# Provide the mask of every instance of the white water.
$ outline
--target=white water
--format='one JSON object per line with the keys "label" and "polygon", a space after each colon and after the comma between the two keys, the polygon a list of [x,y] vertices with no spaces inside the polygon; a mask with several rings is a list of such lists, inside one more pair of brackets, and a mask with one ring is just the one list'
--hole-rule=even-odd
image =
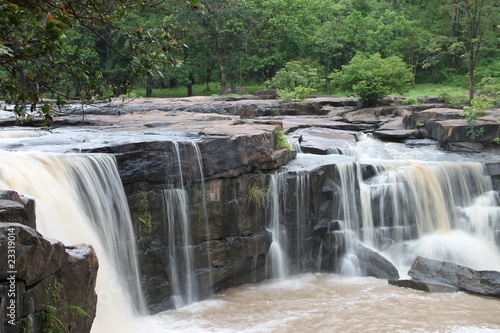
{"label": "white water", "polygon": [[92,244],[99,258],[99,267],[96,290],[98,294],[97,314],[93,327],[93,332],[132,332],[136,330],[134,317],[140,313],[145,313],[145,305],[139,283],[136,254],[135,241],[127,203],[116,168],[113,156],[97,155],[92,156],[30,152],[11,152],[1,151],[0,156],[0,188],[14,190],[21,194],[33,197],[36,201],[37,229],[44,236],[60,240],[66,245],[82,243]]}
{"label": "white water", "polygon": [[[462,294],[430,294],[388,286],[385,281],[370,279],[348,278],[325,274],[306,274],[233,289],[212,298],[154,316],[137,319],[126,295],[125,284],[119,280],[113,257],[106,259],[109,249],[96,245],[96,250],[100,259],[98,315],[93,332],[371,332],[430,332],[485,332],[500,331],[499,300]],[[122,189],[105,189],[114,186],[107,183],[108,171],[74,178],[84,169],[95,170],[96,166],[86,167],[75,161],[88,160],[87,156],[2,152],[0,166],[1,187],[13,189],[37,198],[38,222],[42,234],[62,240],[67,245],[80,242],[99,244],[102,231],[80,231],[69,225],[68,220],[81,225],[91,225],[96,216],[89,216],[107,206],[99,193],[89,206],[81,205],[95,195],[90,193],[85,199],[77,192],[88,185],[81,185],[90,177],[87,191],[96,186],[98,192],[106,193],[108,199],[121,196]],[[430,256],[456,255],[461,260],[478,262],[483,259],[488,267],[495,266],[500,251],[493,244],[491,228],[498,224],[498,195],[488,190],[487,183],[477,194],[460,203],[456,200],[446,204],[452,211],[443,212],[438,208],[423,207],[419,212],[426,216],[447,217],[442,220],[423,221],[417,239],[402,240],[397,244],[387,247],[385,253],[404,268],[409,259],[397,257],[397,245],[413,256],[419,253]],[[290,166],[290,170],[311,170],[320,165],[341,162],[342,188],[348,188],[360,178],[354,176],[358,165],[352,162],[380,163],[380,179],[362,183],[361,200],[364,204],[360,212],[352,207],[350,194],[345,194],[339,214],[365,243],[373,242],[373,246],[383,247],[376,237],[385,229],[374,227],[371,211],[377,208],[371,198],[383,196],[398,197],[386,191],[377,192],[377,188],[393,183],[400,184],[400,178],[389,178],[405,169],[411,170],[413,164],[401,160],[412,158],[419,168],[425,170],[423,178],[438,178],[441,166],[435,163],[424,165],[421,160],[442,161],[450,157],[427,148],[423,151],[404,149],[397,145],[388,145],[381,149],[379,143],[368,140],[365,145],[360,144],[355,156],[318,156],[302,155]],[[439,195],[435,184],[431,184],[428,190],[432,202],[448,195]],[[273,235],[281,256],[287,240]],[[344,271],[347,275],[357,275],[351,261],[347,261]],[[283,235],[281,226],[272,222],[271,229],[278,235]],[[279,209],[279,180],[275,180],[276,200]],[[450,193],[456,192],[454,175],[451,182]],[[184,196],[182,189],[175,189],[177,198]],[[284,264],[284,275],[278,269],[277,277],[288,275]],[[101,164],[100,157],[92,157],[93,163]],[[406,176],[419,177],[419,172],[410,172]],[[57,220],[62,224],[55,228],[49,227]],[[283,258],[275,261],[286,263],[293,259]],[[398,213],[403,210],[399,205],[392,211]],[[132,241],[126,244],[135,254]],[[102,164],[114,169],[107,161]],[[299,186],[299,190],[307,193],[303,186]],[[362,221],[360,225],[353,224],[355,220]],[[450,220],[448,213],[456,217]],[[466,179],[464,190],[469,186]],[[418,196],[410,200],[423,199]]]}
{"label": "white water", "polygon": [[[313,170],[321,165],[336,164],[341,180],[340,210],[337,215],[351,235],[378,249],[391,258],[405,274],[411,261],[418,255],[454,261],[478,268],[499,269],[500,252],[493,239],[494,231],[499,229],[499,195],[492,191],[489,177],[483,176],[482,166],[476,163],[454,164],[464,158],[428,149],[408,149],[401,145],[384,145],[374,140],[364,140],[350,156],[318,156],[302,154],[288,166],[289,178],[295,178],[297,216],[296,227],[307,221],[303,212],[308,197],[309,183],[307,170]],[[369,278],[346,277],[333,274],[312,274],[288,275],[287,267],[295,258],[287,258],[285,250],[295,246],[300,250],[301,242],[290,244],[280,220],[284,218],[283,202],[286,201],[287,172],[270,176],[268,216],[268,224],[273,244],[268,252],[273,262],[273,276],[279,278],[258,284],[241,286],[216,295],[212,299],[194,303],[188,306],[146,318],[143,323],[144,331],[157,333],[176,332],[414,332],[500,332],[500,303],[497,299],[470,295],[465,293],[433,294],[391,286],[386,281]],[[349,277],[358,275],[355,256],[344,261],[341,272]],[[360,178],[360,164],[377,164],[375,176],[365,181]],[[384,244],[380,236],[392,237],[392,244]],[[356,182],[359,186],[359,194],[353,192]],[[359,199],[360,208],[354,204]]]}
{"label": "white water", "polygon": [[[204,227],[206,239],[210,239],[208,222],[206,218],[205,191],[201,153],[197,143],[193,142],[183,143],[182,145],[185,155],[183,159],[179,142],[172,141],[176,158],[172,163],[175,167],[170,172],[176,174],[178,178],[171,181],[167,180],[168,189],[162,191],[166,213],[167,241],[169,260],[169,280],[172,286],[172,304],[177,308],[188,305],[196,301],[202,295],[210,295],[211,291],[205,289],[210,288],[212,278],[210,272],[208,277],[209,281],[202,281],[204,285],[199,282],[194,269],[194,248],[191,232],[192,224],[189,217],[188,205],[189,201],[188,194],[183,184],[200,181],[202,207]],[[193,156],[195,160],[192,165],[184,166],[183,161]],[[207,262],[211,262],[210,257]]]}
{"label": "white water", "polygon": [[[463,156],[444,153],[434,148],[408,148],[401,144],[387,144],[363,136],[351,156],[335,155],[319,156],[301,154],[287,166],[288,171],[313,170],[323,165],[335,164],[338,175],[339,201],[339,211],[335,213],[338,220],[343,222],[347,243],[351,237],[357,238],[389,258],[405,275],[416,256],[425,256],[436,259],[449,260],[472,268],[500,270],[500,250],[493,237],[500,228],[500,202],[498,194],[493,191],[490,177],[485,175],[483,165],[465,160]],[[346,274],[355,274],[356,257],[347,255],[344,264]],[[365,164],[373,166],[375,175],[362,181],[360,166]],[[355,191],[357,185],[359,193]]]}
{"label": "white water", "polygon": [[283,180],[277,173],[270,176],[270,185],[268,190],[269,204],[268,210],[269,214],[268,221],[268,230],[272,236],[272,241],[268,253],[267,266],[272,268],[266,271],[272,271],[271,277],[283,279],[288,275],[288,259],[285,251],[287,247],[286,240],[286,236],[280,222],[281,221],[280,214],[283,212],[279,204],[287,200],[281,200],[283,195],[286,195],[286,189],[283,189]]}

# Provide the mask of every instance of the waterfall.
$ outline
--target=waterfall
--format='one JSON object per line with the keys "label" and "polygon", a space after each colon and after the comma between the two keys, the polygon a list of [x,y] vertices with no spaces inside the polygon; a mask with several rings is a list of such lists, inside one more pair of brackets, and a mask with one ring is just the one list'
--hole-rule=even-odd
{"label": "waterfall", "polygon": [[366,181],[371,193],[371,207],[363,207],[371,210],[374,221],[372,226],[362,226],[372,229],[370,241],[380,249],[387,249],[387,253],[401,266],[409,266],[417,255],[454,262],[477,269],[499,268],[498,250],[494,243],[494,234],[500,227],[500,217],[496,191],[492,191],[491,178],[485,175],[484,166],[479,163],[436,163],[438,164],[390,167]]}
{"label": "waterfall", "polygon": [[[358,259],[351,247],[351,242],[356,239],[391,260],[404,274],[418,255],[441,260],[446,260],[477,269],[500,269],[500,256],[498,234],[500,227],[500,196],[492,187],[491,177],[486,174],[484,165],[476,162],[456,162],[461,158],[432,149],[410,149],[398,144],[383,144],[368,137],[363,137],[352,157],[335,155],[323,157],[306,154],[300,154],[279,177],[286,178],[300,172],[322,179],[320,186],[313,195],[320,195],[317,190],[326,195],[326,201],[321,202],[320,210],[304,202],[304,206],[316,210],[316,228],[328,234],[321,239],[315,252],[317,269],[332,269],[325,261],[336,260],[336,270],[346,275],[358,275]],[[276,207],[283,206],[292,191],[280,195],[280,203],[272,203]],[[298,210],[304,209],[297,200],[296,205],[297,227],[301,223]],[[336,254],[338,248],[343,248],[344,255],[339,259]],[[308,241],[306,237],[296,241],[296,245]],[[286,221],[280,221],[281,228],[288,225]],[[294,251],[281,246],[289,254]],[[278,241],[273,233],[273,242]],[[293,215],[289,208],[288,215]],[[287,244],[280,239],[280,244]]]}
{"label": "waterfall", "polygon": [[60,240],[67,245],[82,243],[92,244],[97,254],[99,263],[96,291],[98,295],[97,314],[93,327],[93,332],[121,332],[134,331],[133,317],[146,313],[139,277],[135,239],[126,199],[113,156],[107,155],[80,155],[31,152],[10,152],[3,151],[0,155],[0,188],[14,190],[21,194],[33,197],[36,201],[37,229],[44,236]]}
{"label": "waterfall", "polygon": [[285,213],[282,207],[282,203],[286,203],[286,197],[283,197],[286,193],[285,183],[283,177],[279,174],[273,174],[270,178],[270,183],[268,191],[269,205],[267,209],[268,213],[268,231],[271,233],[272,239],[268,254],[271,264],[273,278],[285,278],[288,274],[288,261],[286,253],[287,246],[286,229],[282,223],[281,214]]}
{"label": "waterfall", "polygon": [[173,292],[172,293],[173,303],[176,308],[189,304],[195,301],[196,283],[193,267],[193,256],[191,235],[188,215],[187,192],[183,189],[166,189],[163,193],[167,216],[168,236],[168,249],[169,261],[170,281],[172,285]]}
{"label": "waterfall", "polygon": [[[271,235],[271,244],[268,253],[268,264],[271,268],[273,278],[285,278],[290,274],[306,270],[302,261],[308,253],[304,248],[305,239],[309,237],[312,229],[310,214],[310,174],[304,171],[294,172],[289,172],[285,171],[270,175],[270,182],[268,190],[267,223],[267,229]],[[289,217],[287,214],[287,209],[292,213]]]}
{"label": "waterfall", "polygon": [[[167,179],[167,189],[162,191],[165,206],[167,243],[169,260],[169,279],[172,286],[172,304],[177,308],[190,304],[204,296],[211,294],[212,277],[210,272],[206,274],[197,272],[194,263],[195,258],[192,231],[194,227],[190,221],[189,212],[189,199],[185,184],[191,185],[195,182],[200,182],[203,222],[206,241],[210,239],[210,234],[205,205],[205,186],[203,174],[203,164],[200,149],[196,142],[181,143],[173,141],[172,144],[175,158],[172,164],[176,170],[167,173],[168,176],[176,175],[171,179]],[[207,249],[207,259],[210,263],[210,250]],[[188,161],[193,158],[195,159],[190,163],[182,163]]]}

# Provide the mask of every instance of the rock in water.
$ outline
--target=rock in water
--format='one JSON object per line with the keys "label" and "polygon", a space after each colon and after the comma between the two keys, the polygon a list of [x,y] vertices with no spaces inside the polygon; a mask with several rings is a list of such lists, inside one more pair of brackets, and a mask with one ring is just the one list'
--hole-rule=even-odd
{"label": "rock in water", "polygon": [[399,279],[399,275],[398,271],[394,265],[388,260],[378,253],[370,249],[365,246],[360,242],[355,240],[353,243],[353,250],[355,254],[358,258],[360,270],[363,275],[370,276],[382,279],[395,280]]}
{"label": "rock in water", "polygon": [[464,290],[490,296],[500,297],[500,272],[496,271],[479,271],[463,266],[454,263],[421,257],[417,257],[410,270],[408,275],[417,280],[438,283],[443,283],[456,286]]}

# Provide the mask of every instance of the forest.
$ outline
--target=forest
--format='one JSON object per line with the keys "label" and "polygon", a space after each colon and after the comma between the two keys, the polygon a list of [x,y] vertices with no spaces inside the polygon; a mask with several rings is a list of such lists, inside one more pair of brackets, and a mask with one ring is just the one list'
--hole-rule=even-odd
{"label": "forest", "polygon": [[15,106],[15,111],[21,114],[46,98],[55,101],[44,105],[46,115],[50,109],[71,99],[79,99],[86,102],[133,94],[139,91],[146,96],[155,96],[155,91],[182,88],[187,96],[193,95],[193,87],[200,86],[207,90],[228,86],[259,87],[270,86],[275,75],[291,65],[314,73],[315,84],[314,91],[318,93],[333,93],[347,89],[339,80],[338,74],[355,59],[389,58],[402,61],[410,75],[404,79],[410,85],[430,83],[467,88],[469,101],[478,90],[493,94],[498,92],[500,72],[499,45],[499,0],[160,0],[151,1],[129,0],[82,0],[67,2],[55,0],[0,0],[0,98]]}

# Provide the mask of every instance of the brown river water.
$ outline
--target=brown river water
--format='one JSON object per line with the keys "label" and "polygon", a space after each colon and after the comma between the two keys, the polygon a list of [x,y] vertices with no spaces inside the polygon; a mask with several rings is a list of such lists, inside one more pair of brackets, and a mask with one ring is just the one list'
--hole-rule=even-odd
{"label": "brown river water", "polygon": [[310,332],[500,332],[500,299],[491,298],[463,293],[430,293],[391,286],[386,281],[373,278],[345,277],[333,274],[317,274],[311,273],[230,289],[208,300],[198,302],[182,308],[164,312],[154,316],[141,319],[140,327],[148,332],[271,332],[279,333]]}

